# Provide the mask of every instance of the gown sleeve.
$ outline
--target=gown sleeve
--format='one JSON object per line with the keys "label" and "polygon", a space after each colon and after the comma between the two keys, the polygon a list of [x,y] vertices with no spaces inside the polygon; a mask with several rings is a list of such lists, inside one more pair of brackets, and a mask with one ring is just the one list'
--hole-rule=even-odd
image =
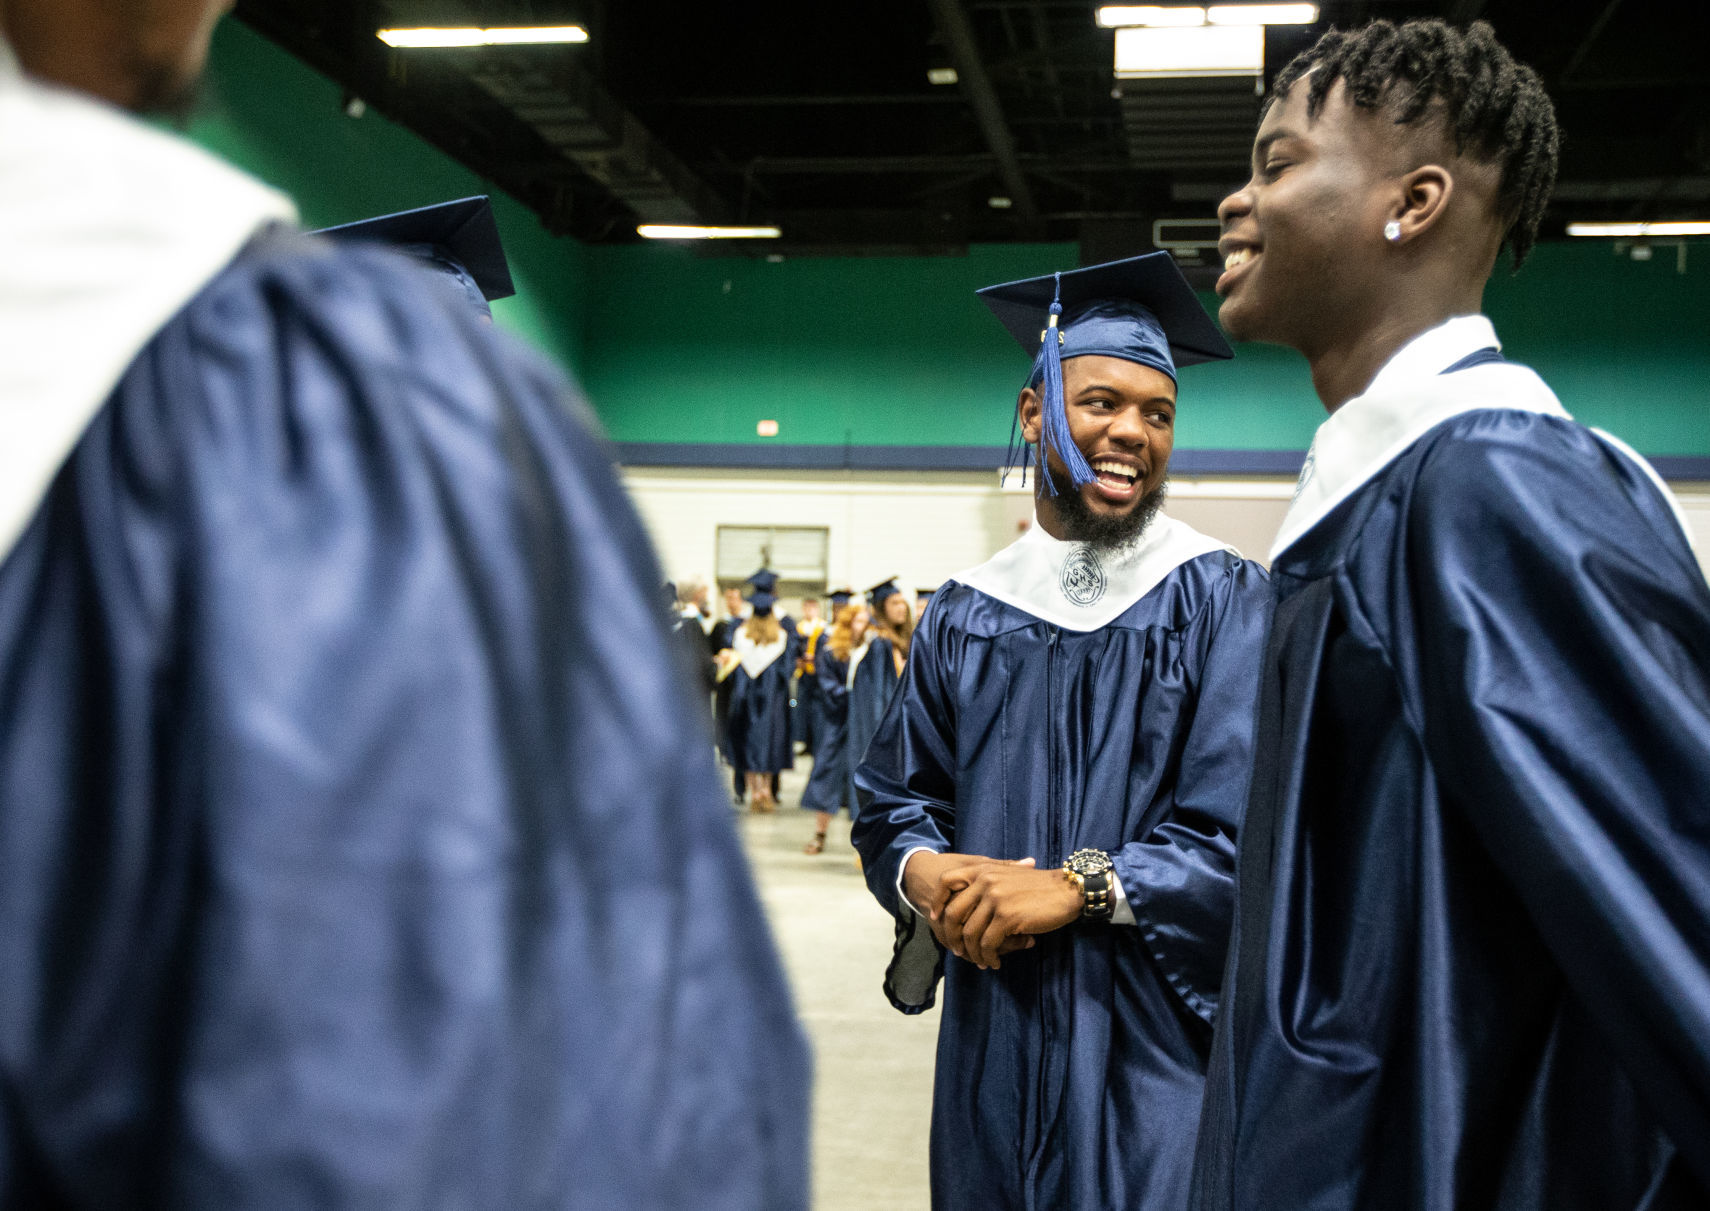
{"label": "gown sleeve", "polygon": [[[926,922],[897,894],[901,862],[915,848],[946,853],[954,848],[955,720],[944,680],[941,611],[929,614],[915,635],[901,679],[853,778],[860,801],[850,837],[860,854],[869,889],[897,922],[892,956],[883,989],[895,1009],[910,1015],[932,1007],[943,968],[943,951]],[[857,670],[858,688],[851,698],[851,714],[861,709],[859,680],[864,672],[882,685],[890,681],[890,646],[876,642]],[[875,670],[866,669],[876,658],[884,662]]]}
{"label": "gown sleeve", "polygon": [[1247,799],[1262,658],[1271,612],[1271,592],[1267,576],[1257,564],[1244,560],[1234,563],[1201,617],[1195,648],[1200,670],[1171,809],[1150,833],[1113,854],[1114,869],[1148,949],[1167,981],[1193,1012],[1209,1022],[1215,1016],[1232,922],[1237,834]]}
{"label": "gown sleeve", "polygon": [[[955,725],[951,703],[943,683],[942,655],[936,618],[931,616],[914,638],[901,681],[880,721],[854,777],[861,802],[851,840],[861,854],[866,879],[875,897],[894,915],[913,917],[913,910],[897,900],[896,888],[901,858],[916,847],[945,853],[954,847]],[[855,673],[858,681],[874,661],[890,662],[889,649],[876,643]],[[881,666],[870,671],[876,682],[887,669]]]}
{"label": "gown sleeve", "polygon": [[56,1205],[159,1208],[706,1207],[806,1207],[808,1055],[716,773],[656,601],[661,574],[610,460],[569,384],[395,257],[292,238],[242,257],[155,338],[89,429],[0,576],[0,1105],[0,1202],[33,1171]]}
{"label": "gown sleeve", "polygon": [[1434,770],[1518,895],[1578,1000],[1700,1180],[1710,1181],[1710,589],[1661,493],[1631,461],[1575,427],[1538,425],[1524,444],[1476,438],[1450,443],[1421,473],[1408,536],[1418,665],[1424,742]]}

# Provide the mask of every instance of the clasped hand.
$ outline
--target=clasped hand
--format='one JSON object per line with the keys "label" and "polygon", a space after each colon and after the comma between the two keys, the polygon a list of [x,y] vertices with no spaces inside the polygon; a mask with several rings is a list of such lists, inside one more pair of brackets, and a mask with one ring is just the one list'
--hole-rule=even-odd
{"label": "clasped hand", "polygon": [[999,969],[1003,955],[1034,946],[1034,937],[1072,923],[1081,914],[1082,896],[1059,870],[1038,870],[1032,858],[1011,861],[958,853],[934,854],[920,851],[909,860],[904,876],[904,888],[911,902],[925,911],[934,936],[951,952],[983,969]]}

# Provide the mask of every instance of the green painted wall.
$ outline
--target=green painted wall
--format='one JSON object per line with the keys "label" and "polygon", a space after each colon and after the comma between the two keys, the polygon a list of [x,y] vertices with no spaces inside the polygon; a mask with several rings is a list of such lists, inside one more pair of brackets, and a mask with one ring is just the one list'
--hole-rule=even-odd
{"label": "green painted wall", "polygon": [[[961,259],[752,260],[698,257],[689,248],[591,248],[593,285],[602,305],[584,369],[585,382],[616,439],[628,441],[756,442],[755,422],[777,419],[780,443],[1003,445],[1028,359],[973,297],[974,288],[1074,264],[1073,245],[980,246]],[[1651,454],[1710,455],[1710,243],[1695,245],[1684,276],[1668,249],[1646,264],[1615,256],[1607,243],[1542,245],[1518,277],[1500,270],[1486,299],[1510,357],[1536,366],[1575,414]],[[1303,360],[1287,350],[1242,344],[1234,361],[1186,371],[1177,445],[1202,449],[1304,449],[1323,416]]]}
{"label": "green painted wall", "polygon": [[520,334],[567,368],[581,365],[588,250],[574,240],[549,235],[531,212],[413,134],[371,111],[358,120],[345,116],[338,86],[230,17],[216,31],[202,105],[186,131],[193,139],[294,197],[308,227],[322,227],[480,193],[490,193],[519,294],[493,304],[495,322]]}
{"label": "green painted wall", "polygon": [[[505,195],[494,197],[520,296],[495,305],[495,317],[577,373],[612,437],[624,442],[1003,445],[1027,359],[972,296],[976,287],[1072,265],[1076,250],[1070,245],[980,246],[960,258],[756,259],[702,256],[693,246],[585,246],[547,234],[530,213]],[[1500,270],[1486,300],[1511,357],[1535,365],[1579,418],[1610,430],[1650,455],[1710,455],[1710,243],[1695,244],[1684,276],[1666,248],[1648,263],[1615,256],[1605,242],[1542,245],[1518,277]],[[247,28],[228,19],[214,41],[208,103],[190,128],[191,136],[296,197],[308,225],[319,226],[489,190],[457,163],[378,115],[344,117],[339,88]],[[1242,345],[1234,362],[1188,370],[1177,443],[1195,449],[1304,449],[1322,416],[1302,360],[1285,350]],[[761,418],[780,422],[776,440],[756,437]]]}

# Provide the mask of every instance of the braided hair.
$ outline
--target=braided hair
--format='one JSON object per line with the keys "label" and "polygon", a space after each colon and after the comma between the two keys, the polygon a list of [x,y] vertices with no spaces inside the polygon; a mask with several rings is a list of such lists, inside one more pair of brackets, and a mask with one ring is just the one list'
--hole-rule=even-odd
{"label": "braided hair", "polygon": [[1553,104],[1534,70],[1517,62],[1498,41],[1490,25],[1480,21],[1461,31],[1436,18],[1396,24],[1379,19],[1355,31],[1332,30],[1286,65],[1276,79],[1265,108],[1310,72],[1308,115],[1318,115],[1335,80],[1342,79],[1349,102],[1363,109],[1388,108],[1399,126],[1416,122],[1439,100],[1445,133],[1452,135],[1457,155],[1470,151],[1478,158],[1501,166],[1498,207],[1508,226],[1505,236],[1517,271],[1532,247],[1556,177],[1559,140]]}

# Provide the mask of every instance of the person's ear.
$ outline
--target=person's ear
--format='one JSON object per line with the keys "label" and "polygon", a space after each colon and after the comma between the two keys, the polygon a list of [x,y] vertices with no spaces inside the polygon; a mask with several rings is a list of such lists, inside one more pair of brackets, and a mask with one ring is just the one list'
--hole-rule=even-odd
{"label": "person's ear", "polygon": [[1019,396],[1017,408],[1023,439],[1031,445],[1037,445],[1040,439],[1042,422],[1042,400],[1037,390],[1030,386],[1023,389]]}
{"label": "person's ear", "polygon": [[1454,178],[1447,168],[1433,164],[1419,167],[1401,177],[1399,195],[1384,233],[1386,240],[1393,245],[1406,245],[1442,221],[1454,189]]}

